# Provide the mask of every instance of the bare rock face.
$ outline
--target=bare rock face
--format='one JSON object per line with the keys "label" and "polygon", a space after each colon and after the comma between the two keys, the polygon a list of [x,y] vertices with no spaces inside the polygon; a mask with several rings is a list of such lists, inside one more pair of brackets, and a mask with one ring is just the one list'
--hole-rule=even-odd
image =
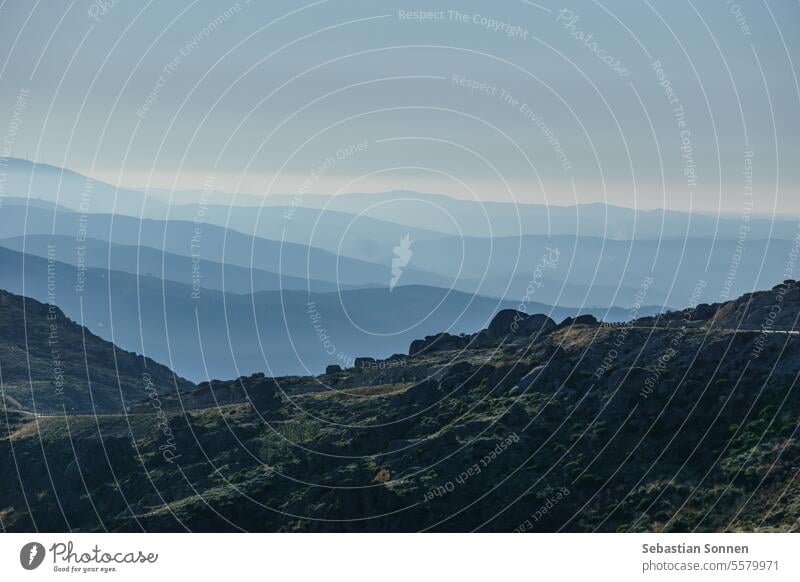
{"label": "bare rock face", "polygon": [[528,317],[520,327],[523,335],[532,335],[536,333],[545,333],[555,328],[556,324],[554,320],[543,314],[533,314]]}
{"label": "bare rock face", "polygon": [[665,326],[684,325],[688,322],[694,322],[700,325],[712,325],[719,328],[747,331],[759,331],[763,330],[783,332],[799,330],[798,313],[800,309],[800,284],[794,280],[787,280],[769,290],[748,293],[726,303],[701,304],[678,311],[670,311],[655,317],[649,316],[636,320],[640,324]]}
{"label": "bare rock face", "polygon": [[357,369],[364,369],[374,367],[376,362],[375,358],[369,357],[357,357],[354,361],[354,367]]}
{"label": "bare rock face", "polygon": [[592,315],[588,314],[584,314],[576,317],[569,317],[564,320],[558,327],[560,328],[567,327],[574,325],[594,325],[598,324],[598,320]]}
{"label": "bare rock face", "polygon": [[440,351],[459,350],[467,348],[470,342],[471,336],[457,336],[447,333],[440,333],[432,336],[427,336],[423,339],[413,341],[410,346],[409,351],[409,355],[411,356]]}
{"label": "bare rock face", "polygon": [[717,312],[718,306],[703,303],[698,305],[697,306],[694,311],[694,320],[706,321],[712,319]]}
{"label": "bare rock face", "polygon": [[164,395],[155,402],[152,398],[142,402],[133,407],[132,412],[145,413],[155,408],[173,412],[184,412],[188,410],[199,410],[250,401],[261,409],[273,408],[280,405],[279,395],[281,391],[279,384],[275,379],[266,377],[262,372],[250,376],[232,380],[221,381],[215,380],[199,385],[196,389],[176,395]]}
{"label": "bare rock face", "polygon": [[800,312],[800,284],[793,280],[787,280],[769,290],[746,294],[735,300],[719,305],[714,317],[713,323],[718,327],[747,330],[759,330],[763,329],[781,331],[800,330],[800,321],[798,321],[798,312]]}
{"label": "bare rock face", "polygon": [[332,364],[334,365],[329,365],[326,367],[325,374],[328,375],[337,374],[341,372],[342,372],[342,370],[341,366],[337,364]]}
{"label": "bare rock face", "polygon": [[412,342],[409,348],[409,357],[444,351],[487,348],[494,345],[508,337],[528,337],[536,334],[545,333],[555,328],[557,324],[544,314],[536,314],[532,315],[512,309],[505,309],[497,313],[491,322],[488,328],[471,335],[454,335],[447,333],[441,333],[429,336]]}
{"label": "bare rock face", "polygon": [[536,314],[532,315],[512,309],[506,309],[500,311],[493,319],[486,331],[489,338],[498,340],[510,335],[515,336],[528,336],[537,333],[544,333],[556,327],[555,322],[544,314]]}

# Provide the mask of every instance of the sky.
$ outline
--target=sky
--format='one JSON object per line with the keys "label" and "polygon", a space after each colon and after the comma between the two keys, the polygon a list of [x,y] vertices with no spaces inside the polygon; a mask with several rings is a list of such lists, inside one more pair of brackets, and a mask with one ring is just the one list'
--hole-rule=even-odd
{"label": "sky", "polygon": [[539,2],[516,0],[474,2],[210,1],[145,2],[76,0],[69,2],[4,1],[0,7],[0,130],[4,154],[65,167],[113,183],[144,188],[198,190],[211,183],[215,189],[256,195],[414,190],[484,200],[566,204],[604,202],[631,207],[733,213],[800,214],[799,130],[800,3],[743,1]]}

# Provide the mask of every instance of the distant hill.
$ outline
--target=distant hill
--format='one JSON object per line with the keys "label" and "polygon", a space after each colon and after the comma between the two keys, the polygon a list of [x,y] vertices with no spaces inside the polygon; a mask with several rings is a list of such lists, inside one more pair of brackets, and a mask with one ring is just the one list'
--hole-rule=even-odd
{"label": "distant hill", "polygon": [[[13,157],[4,157],[2,161],[5,179],[4,192],[6,196],[57,203],[62,207],[77,210],[84,208],[91,212],[112,212],[134,216],[140,216],[147,197],[138,190],[112,185],[61,167]],[[152,206],[164,207],[163,203],[151,198],[146,203]],[[42,208],[42,203],[34,203]]]}
{"label": "distant hill", "polygon": [[[198,224],[191,220],[173,220],[167,221],[135,218],[130,216],[105,214],[88,214],[38,207],[29,208],[18,200],[5,200],[0,215],[0,232],[3,238],[26,237],[33,235],[64,236],[74,240],[61,250],[63,256],[74,251],[76,239],[91,239],[136,247],[142,245],[169,253],[199,260],[274,273],[291,278],[333,283],[346,288],[356,286],[388,286],[391,274],[391,261],[378,264],[348,257],[338,252],[337,248],[324,249],[280,240],[280,233],[276,233],[277,240],[257,237],[211,224]],[[404,272],[402,284],[419,284],[450,287],[450,280],[435,273],[416,270],[411,264]],[[398,243],[399,237],[385,240],[385,252],[391,253],[392,246]]]}
{"label": "distant hill", "polygon": [[[622,240],[641,239],[726,238],[735,239],[739,236],[742,220],[740,216],[693,213],[659,209],[638,209],[599,203],[591,203],[565,206],[506,201],[501,202],[459,199],[444,195],[400,190],[400,191],[340,194],[334,197],[321,195],[305,195],[303,205],[310,208],[326,208],[333,211],[355,214],[369,207],[367,215],[371,218],[458,236],[477,237],[514,237],[522,235],[574,235]],[[764,215],[752,215],[748,221],[748,238],[793,239],[797,234],[799,217],[779,219]],[[291,196],[269,196],[265,204],[284,205],[291,201]]]}
{"label": "distant hill", "polygon": [[[158,278],[188,285],[196,284],[203,289],[225,291],[230,293],[247,294],[254,291],[281,290],[310,290],[318,292],[336,291],[338,287],[335,283],[308,278],[294,277],[257,269],[251,269],[233,264],[228,264],[166,252],[144,245],[136,246],[110,243],[103,240],[94,239],[78,240],[74,236],[58,235],[32,234],[24,237],[0,238],[0,246],[46,259],[51,248],[56,248],[59,260],[74,266],[81,264],[86,267],[102,270],[113,270],[132,274]],[[349,288],[342,283],[341,288]]]}
{"label": "distant hill", "polygon": [[3,166],[6,203],[18,204],[29,199],[32,206],[44,209],[57,203],[62,210],[94,214],[114,214],[154,220],[193,221],[199,217],[206,223],[267,239],[280,240],[335,250],[340,246],[345,255],[368,259],[381,256],[385,251],[377,241],[383,240],[390,249],[403,234],[411,232],[416,240],[431,240],[441,235],[436,228],[428,230],[373,218],[360,212],[343,213],[330,208],[323,210],[299,203],[291,197],[282,197],[282,206],[276,207],[269,197],[246,194],[238,196],[216,191],[168,192],[155,189],[147,192],[136,188],[120,187],[60,167],[6,156],[0,162]]}
{"label": "distant hill", "polygon": [[713,238],[618,240],[567,235],[532,235],[521,237],[496,237],[492,239],[451,237],[415,244],[412,266],[458,280],[454,286],[460,290],[495,296],[523,294],[543,256],[553,254],[548,249],[558,249],[558,261],[541,270],[536,295],[538,301],[563,305],[610,305],[625,306],[633,304],[644,278],[650,278],[646,296],[647,304],[685,306],[699,280],[708,282],[701,301],[707,302],[724,301],[756,289],[771,287],[783,280],[787,262],[796,244],[790,240],[749,238],[741,243],[737,239]]}
{"label": "distant hill", "polygon": [[[576,307],[612,305],[622,307],[633,305],[643,280],[652,277],[646,298],[647,304],[680,307],[686,303],[699,279],[709,282],[704,301],[718,301],[779,283],[794,245],[792,240],[710,237],[619,240],[569,235],[528,235],[521,237],[450,237],[412,239],[411,256],[399,284],[432,286],[492,297],[520,297],[526,294],[532,279],[537,278],[536,300],[542,303]],[[80,213],[43,207],[25,208],[24,201],[7,198],[0,216],[0,245],[29,252],[42,256],[52,237],[62,261],[76,263],[79,233],[89,239],[86,245],[87,260],[94,266],[108,266],[107,240],[113,244],[112,269],[161,277],[163,262],[165,279],[189,284],[197,268],[207,289],[222,289],[223,265],[227,292],[250,293],[251,278],[254,290],[308,289],[321,292],[362,287],[388,287],[395,247],[406,230],[401,227],[365,229],[358,236],[339,219],[320,223],[312,236],[313,221],[298,229],[308,234],[312,246],[251,236],[211,224],[197,225],[190,220],[162,221],[104,214],[87,215],[82,226]],[[547,248],[559,249],[559,262],[533,275]],[[233,209],[254,220],[258,209]],[[265,211],[265,224],[279,219]],[[305,209],[298,209],[297,227]],[[277,229],[277,238],[286,234]]]}
{"label": "distant hill", "polygon": [[[203,205],[202,211],[205,222],[262,238],[278,240],[321,248],[349,257],[371,262],[382,261],[403,236],[408,235],[416,242],[431,242],[445,236],[445,234],[416,226],[399,224],[390,220],[378,220],[370,217],[369,205],[352,213],[345,213],[326,208],[309,208],[300,203],[277,206],[270,203],[269,197],[247,196],[264,202],[263,206],[241,206]],[[169,220],[193,220],[201,210],[197,197],[193,203],[169,206]],[[164,220],[164,213],[156,209],[146,214],[147,218]],[[237,197],[236,202],[241,203],[243,197]]]}
{"label": "distant hill", "polygon": [[[82,321],[92,332],[128,350],[134,350],[168,364],[180,374],[195,381],[267,371],[271,375],[317,373],[332,363],[350,362],[359,354],[382,358],[406,349],[413,339],[441,331],[460,333],[484,327],[498,309],[517,307],[522,299],[504,301],[435,287],[408,285],[389,288],[354,289],[309,295],[307,291],[267,291],[244,295],[202,289],[199,293],[189,285],[107,269],[82,270],[59,261],[59,248],[55,249],[53,260],[19,253],[0,247],[0,287],[47,302],[49,285],[55,282],[55,302],[71,318]],[[592,313],[607,321],[628,319],[627,309],[592,307],[582,309],[554,307],[532,301],[526,304],[529,311],[546,313],[558,320],[581,313]],[[644,306],[641,313],[657,313],[661,308]]]}
{"label": "distant hill", "polygon": [[[202,206],[208,222],[270,239],[279,239],[285,227],[288,241],[319,246],[342,243],[345,251],[352,256],[371,260],[379,257],[380,249],[369,243],[384,238],[393,239],[405,231],[411,231],[418,240],[431,240],[440,234],[473,237],[502,237],[526,235],[574,235],[622,240],[641,239],[724,238],[737,240],[743,220],[738,216],[681,212],[661,209],[645,210],[598,203],[563,206],[542,204],[467,200],[444,195],[403,190],[365,193],[345,193],[334,196],[306,193],[299,199],[293,193],[264,195],[248,194],[235,195],[215,190],[172,192],[152,188],[147,193],[134,188],[118,187],[60,167],[9,157],[4,159],[6,177],[5,192],[8,197],[32,198],[57,203],[76,211],[83,206],[91,213],[112,213],[161,220],[167,219],[192,220]],[[797,235],[798,219],[783,219],[754,215],[748,220],[749,239],[792,239]],[[296,215],[292,220],[284,220],[284,212],[293,208]],[[340,238],[346,228],[351,230],[349,237]]]}

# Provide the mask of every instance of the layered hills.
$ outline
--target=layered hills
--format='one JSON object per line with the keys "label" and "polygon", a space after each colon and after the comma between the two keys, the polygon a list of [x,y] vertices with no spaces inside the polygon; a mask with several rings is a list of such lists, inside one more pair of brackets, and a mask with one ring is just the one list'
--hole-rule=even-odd
{"label": "layered hills", "polygon": [[[47,258],[0,248],[0,287],[45,303],[51,300],[70,317],[81,322],[99,336],[127,350],[139,352],[168,365],[179,374],[196,382],[216,378],[226,378],[263,371],[271,375],[318,373],[333,361],[348,365],[359,355],[383,357],[405,350],[413,339],[438,332],[465,333],[486,326],[498,309],[516,307],[521,302],[478,296],[445,288],[413,285],[342,290],[338,292],[290,289],[240,294],[209,289],[186,282],[178,283],[145,273],[134,274],[107,268],[76,266],[61,261],[63,248],[55,246]],[[587,312],[608,320],[623,320],[629,311],[617,308],[561,308],[530,301],[527,308],[546,313],[557,320]],[[642,313],[658,313],[659,307],[643,306]],[[189,264],[185,276],[192,276]]]}

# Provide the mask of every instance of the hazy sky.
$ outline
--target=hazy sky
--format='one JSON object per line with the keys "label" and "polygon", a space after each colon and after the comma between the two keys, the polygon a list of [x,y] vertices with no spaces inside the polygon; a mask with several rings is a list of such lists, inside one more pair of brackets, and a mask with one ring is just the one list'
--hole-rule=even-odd
{"label": "hazy sky", "polygon": [[70,2],[5,1],[0,11],[0,125],[5,153],[63,166],[113,182],[143,187],[193,189],[212,182],[214,188],[255,194],[409,189],[493,200],[563,203],[604,201],[630,206],[743,212],[752,199],[756,211],[800,214],[800,147],[800,102],[796,66],[800,64],[800,3],[743,1],[533,2],[518,0],[473,2],[201,2],[76,1]]}

